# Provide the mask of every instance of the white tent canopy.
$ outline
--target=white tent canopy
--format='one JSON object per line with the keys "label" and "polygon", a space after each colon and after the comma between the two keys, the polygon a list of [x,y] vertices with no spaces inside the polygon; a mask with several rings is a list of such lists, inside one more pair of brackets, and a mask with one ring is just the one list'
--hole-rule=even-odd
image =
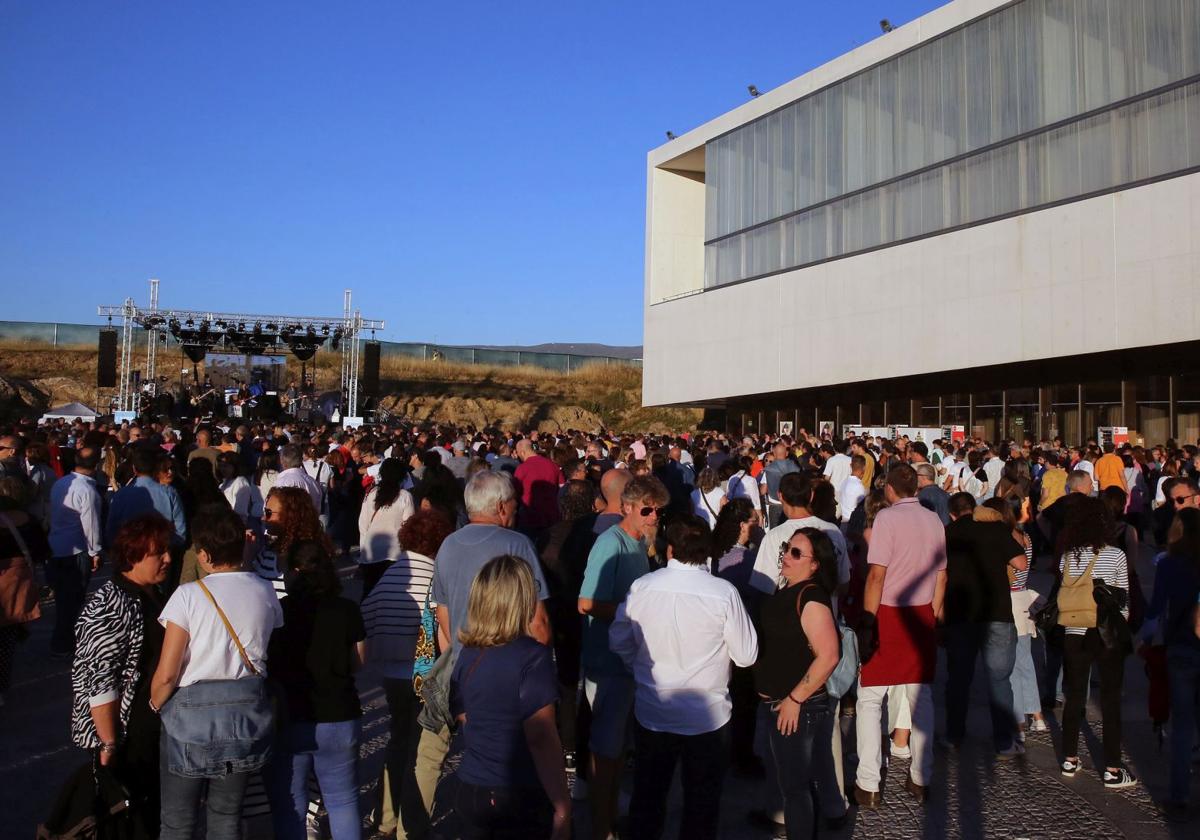
{"label": "white tent canopy", "polygon": [[81,403],[73,402],[51,409],[40,418],[42,422],[61,419],[68,420],[93,420],[98,416],[96,412]]}

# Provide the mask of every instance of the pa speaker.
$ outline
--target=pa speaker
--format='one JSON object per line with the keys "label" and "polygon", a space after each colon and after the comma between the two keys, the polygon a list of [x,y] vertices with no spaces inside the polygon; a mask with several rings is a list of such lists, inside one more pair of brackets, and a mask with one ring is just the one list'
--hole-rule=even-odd
{"label": "pa speaker", "polygon": [[117,331],[113,328],[103,328],[99,330],[98,345],[97,388],[117,388]]}
{"label": "pa speaker", "polygon": [[363,371],[360,382],[360,392],[366,397],[378,397],[380,384],[379,376],[380,372],[380,360],[381,346],[378,341],[366,341],[364,345],[364,352]]}

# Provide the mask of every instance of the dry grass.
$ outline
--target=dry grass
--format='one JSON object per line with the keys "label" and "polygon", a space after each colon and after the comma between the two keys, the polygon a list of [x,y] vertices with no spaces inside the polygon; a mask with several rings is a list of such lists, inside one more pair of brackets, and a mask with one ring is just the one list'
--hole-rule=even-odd
{"label": "dry grass", "polygon": [[[631,365],[594,362],[567,373],[531,366],[479,365],[393,356],[381,359],[381,382],[385,405],[414,400],[445,406],[434,416],[441,422],[460,422],[452,413],[458,397],[525,407],[524,416],[545,416],[559,409],[579,408],[595,416],[613,431],[637,431],[672,432],[694,429],[703,413],[692,409],[648,408],[641,407],[641,369]],[[53,346],[37,342],[0,341],[0,375],[29,380],[63,377],[77,380],[81,388],[94,391],[97,352],[90,346]],[[306,367],[315,372],[319,390],[337,386],[341,362],[340,354],[321,352]],[[173,345],[160,353],[157,361],[161,372],[177,374],[182,355]],[[301,366],[294,358],[287,359],[287,378],[299,378]],[[134,351],[136,367],[144,365],[144,345]]]}

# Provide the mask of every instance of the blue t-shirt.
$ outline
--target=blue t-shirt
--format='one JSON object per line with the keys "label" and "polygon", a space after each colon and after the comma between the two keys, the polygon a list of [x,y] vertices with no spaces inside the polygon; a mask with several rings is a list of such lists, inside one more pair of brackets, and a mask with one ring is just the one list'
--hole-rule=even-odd
{"label": "blue t-shirt", "polygon": [[[598,537],[589,554],[579,597],[596,601],[619,603],[624,600],[633,582],[650,571],[646,549],[642,542],[631,537],[618,525],[614,525]],[[587,673],[594,676],[617,675],[628,673],[621,659],[609,650],[608,633],[611,622],[586,615],[581,652],[581,661]]]}
{"label": "blue t-shirt", "polygon": [[551,650],[529,637],[522,636],[504,645],[489,648],[463,647],[454,667],[450,692],[450,710],[452,715],[466,714],[462,730],[465,747],[458,775],[464,783],[488,787],[531,786],[540,785],[523,730],[523,723],[540,709],[558,700],[558,689]]}
{"label": "blue t-shirt", "polygon": [[521,533],[492,524],[468,524],[446,538],[436,555],[432,597],[434,602],[447,608],[450,615],[452,646],[456,651],[460,646],[458,632],[466,628],[469,593],[476,574],[488,562],[498,556],[509,555],[520,557],[530,565],[538,590],[538,600],[545,600],[550,594],[536,551],[528,538]]}

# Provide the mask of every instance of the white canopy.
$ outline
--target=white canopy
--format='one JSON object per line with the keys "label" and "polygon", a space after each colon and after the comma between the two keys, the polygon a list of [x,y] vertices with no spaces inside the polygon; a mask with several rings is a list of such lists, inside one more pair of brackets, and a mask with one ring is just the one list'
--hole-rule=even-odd
{"label": "white canopy", "polygon": [[98,416],[96,412],[81,403],[73,402],[51,409],[40,418],[42,422],[61,419],[70,420],[80,419],[85,420],[93,420]]}

